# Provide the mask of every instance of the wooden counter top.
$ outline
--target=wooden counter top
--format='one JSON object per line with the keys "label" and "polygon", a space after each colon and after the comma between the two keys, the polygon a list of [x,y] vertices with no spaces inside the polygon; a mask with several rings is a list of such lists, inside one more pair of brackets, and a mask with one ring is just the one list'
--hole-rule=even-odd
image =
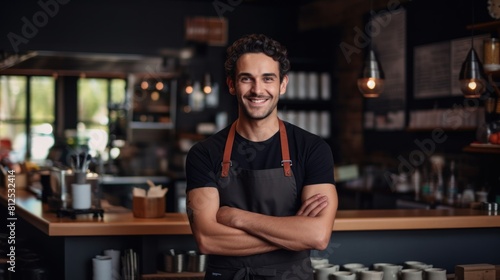
{"label": "wooden counter top", "polygon": [[[74,220],[68,217],[57,217],[56,213],[48,211],[48,206],[44,204],[31,193],[23,190],[16,190],[16,207],[15,214],[33,225],[49,236],[100,236],[123,235],[180,235],[191,234],[189,223],[185,214],[179,213],[166,213],[164,218],[135,218],[130,210],[109,205],[103,205],[104,213],[102,218],[94,218],[92,214],[78,215]],[[441,209],[437,210],[419,209],[409,209],[401,210],[396,209],[392,210],[339,210],[332,230],[334,231],[400,230],[439,229],[468,228],[500,228],[500,215],[489,215],[486,211],[467,209]],[[0,200],[3,205],[7,205],[7,201],[5,189],[0,192]]]}

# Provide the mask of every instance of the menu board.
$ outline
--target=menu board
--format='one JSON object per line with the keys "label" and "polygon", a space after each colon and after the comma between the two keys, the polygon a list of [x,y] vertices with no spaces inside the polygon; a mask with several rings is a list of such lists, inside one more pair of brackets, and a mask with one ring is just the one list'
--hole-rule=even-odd
{"label": "menu board", "polygon": [[450,46],[449,42],[440,42],[442,43],[437,43],[414,47],[414,98],[420,98],[446,96],[450,94]]}
{"label": "menu board", "polygon": [[483,40],[489,37],[489,35],[477,35],[479,36],[469,37],[418,46],[414,47],[414,99],[425,98],[445,97],[455,95],[462,95],[458,80],[461,67],[471,47],[473,40],[475,49],[480,60],[482,60],[483,54]]}

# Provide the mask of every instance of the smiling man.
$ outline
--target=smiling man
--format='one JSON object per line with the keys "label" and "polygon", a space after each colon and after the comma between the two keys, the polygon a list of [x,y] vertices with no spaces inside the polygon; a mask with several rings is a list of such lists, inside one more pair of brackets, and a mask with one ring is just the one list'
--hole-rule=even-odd
{"label": "smiling man", "polygon": [[228,47],[225,68],[230,95],[236,96],[238,103],[238,118],[233,124],[205,140],[198,143],[189,151],[186,162],[187,190],[187,210],[191,227],[200,251],[208,256],[207,268],[205,279],[314,279],[309,256],[311,249],[323,250],[328,246],[337,209],[337,196],[334,184],[332,151],[323,139],[292,124],[279,120],[276,107],[280,96],[286,92],[290,65],[285,47],[278,42],[264,35],[251,34],[241,38]]}

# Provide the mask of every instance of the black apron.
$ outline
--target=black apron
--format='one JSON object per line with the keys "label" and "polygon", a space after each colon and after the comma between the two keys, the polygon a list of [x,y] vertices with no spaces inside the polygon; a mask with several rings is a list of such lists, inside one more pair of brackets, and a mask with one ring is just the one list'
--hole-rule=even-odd
{"label": "black apron", "polygon": [[[294,216],[298,208],[298,204],[296,183],[291,168],[292,163],[289,156],[288,141],[283,121],[279,120],[280,139],[282,159],[281,163],[282,168],[259,170],[251,170],[232,167],[231,156],[236,127],[236,122],[231,126],[224,151],[222,169],[218,177],[220,206],[228,206],[272,216]],[[219,280],[240,279],[262,279],[313,280],[313,272],[309,256],[309,251],[292,251],[280,249],[271,252],[249,256],[233,257],[214,255],[209,255],[205,279],[210,280],[215,279]]]}

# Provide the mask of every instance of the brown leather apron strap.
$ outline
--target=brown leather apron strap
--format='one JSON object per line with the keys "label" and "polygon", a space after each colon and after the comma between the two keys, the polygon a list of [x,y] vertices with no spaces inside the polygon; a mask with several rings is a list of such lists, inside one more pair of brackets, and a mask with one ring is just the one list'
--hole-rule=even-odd
{"label": "brown leather apron strap", "polygon": [[285,176],[288,177],[292,176],[291,169],[292,162],[290,158],[289,150],[288,141],[286,130],[284,123],[281,119],[279,119],[279,123],[280,139],[281,145],[282,161],[281,163],[283,167]]}
{"label": "brown leather apron strap", "polygon": [[[282,159],[281,164],[283,167],[285,176],[288,177],[292,176],[291,168],[292,162],[290,158],[288,140],[286,130],[284,123],[281,119],[278,119],[279,123],[280,140],[281,148]],[[231,160],[231,155],[236,129],[237,120],[235,121],[230,128],[226,142],[223,156],[221,176],[224,178],[228,176],[230,167],[232,165]]]}
{"label": "brown leather apron strap", "polygon": [[235,135],[236,125],[236,120],[232,125],[229,132],[228,137],[227,137],[224,151],[222,165],[221,177],[227,177],[229,173],[229,169],[232,164],[231,161],[231,153]]}

